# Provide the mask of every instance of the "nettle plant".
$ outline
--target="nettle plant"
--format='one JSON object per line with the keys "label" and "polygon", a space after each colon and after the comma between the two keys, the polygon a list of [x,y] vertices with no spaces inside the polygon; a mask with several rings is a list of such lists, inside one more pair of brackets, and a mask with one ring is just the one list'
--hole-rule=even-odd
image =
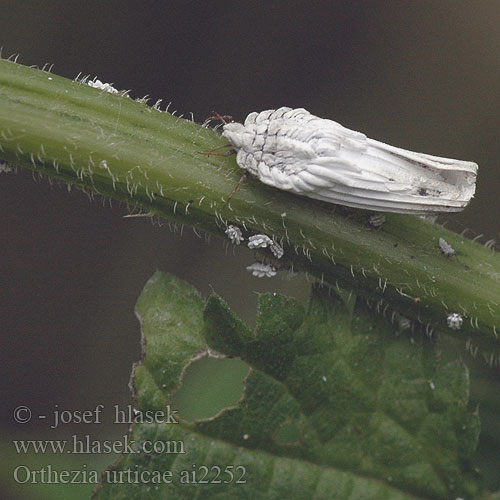
{"label": "nettle plant", "polygon": [[[324,499],[416,499],[495,498],[484,490],[473,461],[480,430],[478,411],[469,405],[469,375],[464,361],[444,355],[439,345],[443,334],[453,335],[494,363],[500,350],[500,259],[496,251],[416,216],[353,209],[292,195],[249,179],[226,206],[228,193],[242,174],[233,155],[224,157],[200,155],[228,143],[216,130],[179,118],[95,80],[69,80],[6,60],[0,61],[0,159],[8,165],[24,166],[46,176],[125,203],[150,214],[259,249],[265,260],[251,270],[264,277],[290,267],[317,277],[307,306],[280,294],[260,294],[255,329],[251,331],[215,293],[205,300],[189,284],[159,271],[148,280],[135,308],[142,330],[143,359],[134,367],[132,385],[138,411],[160,411],[170,404],[188,366],[203,355],[238,357],[250,367],[240,401],[210,419],[164,423],[134,423],[129,430],[137,453],[128,453],[108,468],[94,494],[95,499],[167,498]],[[114,482],[117,473],[129,470],[138,474],[168,471],[170,476],[156,481]],[[183,442],[183,453],[152,453],[140,450],[144,441]]]}

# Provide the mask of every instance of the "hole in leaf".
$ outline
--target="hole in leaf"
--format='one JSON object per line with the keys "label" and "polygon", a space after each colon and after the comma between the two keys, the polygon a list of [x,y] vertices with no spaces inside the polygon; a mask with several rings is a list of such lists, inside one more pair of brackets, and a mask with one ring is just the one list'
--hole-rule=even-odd
{"label": "hole in leaf", "polygon": [[301,435],[300,428],[293,422],[287,422],[282,425],[274,435],[274,439],[277,444],[284,445],[298,445],[300,442],[302,437]]}
{"label": "hole in leaf", "polygon": [[210,418],[223,409],[237,404],[243,393],[244,386],[243,382],[249,371],[249,366],[238,358],[217,358],[205,356],[189,364],[185,372],[181,386],[173,396],[172,407],[178,410],[178,415],[183,419],[189,421]]}

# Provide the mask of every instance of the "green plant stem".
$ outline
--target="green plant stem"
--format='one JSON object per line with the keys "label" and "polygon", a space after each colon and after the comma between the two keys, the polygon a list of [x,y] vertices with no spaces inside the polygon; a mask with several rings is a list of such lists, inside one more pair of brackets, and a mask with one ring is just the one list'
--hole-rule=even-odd
{"label": "green plant stem", "polygon": [[[490,354],[499,353],[500,313],[500,259],[497,253],[433,223],[408,215],[386,214],[386,221],[380,229],[373,229],[368,223],[370,212],[345,208],[304,198],[268,187],[253,178],[245,182],[227,208],[223,204],[242,174],[233,157],[208,157],[200,153],[209,151],[225,142],[217,132],[133,100],[124,94],[112,94],[39,70],[0,60],[0,158],[10,163],[27,167],[42,174],[80,186],[89,193],[97,193],[222,237],[228,224],[238,225],[246,235],[265,233],[284,243],[285,255],[279,262],[280,267],[305,270],[333,285],[351,288],[368,299],[383,312],[393,311],[435,329],[448,331],[474,343]],[[446,317],[452,311],[464,315],[464,325],[454,333],[447,326]],[[448,258],[440,253],[438,242],[441,236],[456,249],[456,256]]]}

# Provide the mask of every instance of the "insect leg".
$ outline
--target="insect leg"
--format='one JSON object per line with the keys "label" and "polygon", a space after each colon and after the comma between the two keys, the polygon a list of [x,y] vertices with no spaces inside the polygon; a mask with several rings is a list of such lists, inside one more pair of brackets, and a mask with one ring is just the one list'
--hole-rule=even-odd
{"label": "insect leg", "polygon": [[230,156],[236,154],[236,150],[232,149],[223,153],[218,153],[214,152],[224,148],[231,147],[232,147],[232,144],[226,144],[219,146],[207,152],[198,152],[201,154],[207,156],[218,156],[223,157]]}
{"label": "insect leg", "polygon": [[246,179],[247,179],[248,173],[246,172],[241,178],[235,187],[225,203],[223,207],[223,209],[226,207],[239,188]]}

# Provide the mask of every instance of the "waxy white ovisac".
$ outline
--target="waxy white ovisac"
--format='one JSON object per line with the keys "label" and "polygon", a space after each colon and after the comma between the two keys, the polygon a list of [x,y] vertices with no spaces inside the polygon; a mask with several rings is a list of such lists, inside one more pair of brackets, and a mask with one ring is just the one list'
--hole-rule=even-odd
{"label": "waxy white ovisac", "polygon": [[304,109],[283,108],[250,113],[243,124],[234,122],[224,123],[222,134],[234,148],[238,165],[267,185],[319,200],[359,208],[380,211],[417,214],[462,211],[474,195],[478,165],[473,162],[450,159],[413,152],[385,144],[367,137],[362,133],[350,130],[333,121],[316,117]]}

